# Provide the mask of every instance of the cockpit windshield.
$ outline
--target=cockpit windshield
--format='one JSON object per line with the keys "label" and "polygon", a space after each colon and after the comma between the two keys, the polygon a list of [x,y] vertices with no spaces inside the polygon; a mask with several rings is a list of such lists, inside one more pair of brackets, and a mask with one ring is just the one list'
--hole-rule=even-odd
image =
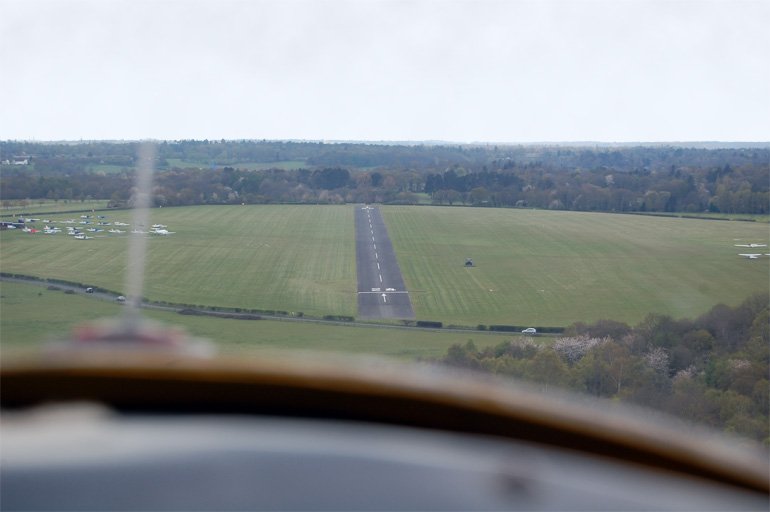
{"label": "cockpit windshield", "polygon": [[[327,394],[336,384],[325,365],[332,359],[371,385],[421,384],[436,372],[530,392],[546,403],[593,401],[636,410],[630,417],[711,432],[759,457],[767,457],[770,440],[770,230],[770,104],[767,100],[770,8],[766,2],[547,1],[174,1],[4,0],[0,5],[0,263],[0,344],[5,364],[69,360],[110,347],[110,364],[133,365],[135,352],[179,355],[198,361],[228,360],[220,376],[249,361],[279,380],[264,361],[304,361],[285,371],[299,380],[306,361],[309,381],[316,361]],[[401,382],[389,365],[408,367],[413,374]],[[543,441],[519,423],[517,436]],[[268,410],[279,415],[287,411],[270,397]],[[473,401],[457,389],[455,405]]]}

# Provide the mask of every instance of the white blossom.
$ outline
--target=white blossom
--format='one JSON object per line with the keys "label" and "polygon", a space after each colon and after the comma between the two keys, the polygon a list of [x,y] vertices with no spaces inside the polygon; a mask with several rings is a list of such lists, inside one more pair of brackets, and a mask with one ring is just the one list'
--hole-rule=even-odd
{"label": "white blossom", "polygon": [[589,350],[594,347],[611,341],[610,337],[600,338],[590,337],[585,335],[570,337],[561,337],[556,339],[553,345],[554,350],[571,365],[584,357]]}
{"label": "white blossom", "polygon": [[647,366],[656,371],[661,372],[667,372],[669,364],[669,356],[666,350],[661,347],[653,347],[644,356]]}

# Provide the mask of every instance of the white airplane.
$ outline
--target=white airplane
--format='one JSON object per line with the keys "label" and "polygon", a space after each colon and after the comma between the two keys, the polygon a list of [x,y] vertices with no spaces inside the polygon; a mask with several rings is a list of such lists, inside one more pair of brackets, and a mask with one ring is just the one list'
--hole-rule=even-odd
{"label": "white airplane", "polygon": [[166,225],[158,224],[154,224],[153,223],[152,228],[160,229],[164,229],[168,227]]}
{"label": "white airplane", "polygon": [[82,240],[86,240],[93,239],[93,237],[90,237],[83,234],[78,234],[74,236],[75,239]]}
{"label": "white airplane", "polygon": [[111,229],[107,231],[111,233],[125,233],[125,230],[113,229]]}
{"label": "white airplane", "polygon": [[126,226],[130,225],[128,223],[118,222],[117,221],[113,223],[116,226]]}
{"label": "white airplane", "polygon": [[160,229],[156,228],[152,230],[151,229],[150,233],[160,235],[168,235],[173,234],[176,232],[171,232],[166,229]]}
{"label": "white airplane", "polygon": [[765,247],[768,245],[766,244],[761,244],[751,243],[749,244],[735,244],[736,247],[745,247],[752,248]]}
{"label": "white airplane", "polygon": [[755,253],[751,253],[747,254],[743,253],[738,255],[741,256],[745,257],[749,259],[758,259],[762,254]]}

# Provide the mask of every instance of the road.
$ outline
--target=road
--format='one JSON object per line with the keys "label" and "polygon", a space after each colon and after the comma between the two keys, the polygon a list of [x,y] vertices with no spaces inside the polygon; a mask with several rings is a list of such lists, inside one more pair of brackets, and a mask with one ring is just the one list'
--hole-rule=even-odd
{"label": "road", "polygon": [[[224,312],[220,311],[214,312],[206,308],[198,310],[202,315],[218,317],[228,319],[247,319],[252,320],[261,319],[286,322],[294,322],[353,327],[431,331],[436,332],[448,332],[471,333],[475,336],[487,335],[498,336],[524,336],[520,333],[480,330],[470,327],[463,328],[459,327],[428,328],[405,325],[389,324],[367,322],[330,320],[308,317],[291,317],[265,314],[239,313],[228,311]],[[56,286],[63,290],[70,290],[83,297],[114,302],[116,295],[107,293],[98,293],[86,294],[81,287],[57,283]],[[145,302],[141,305],[142,309],[150,309],[177,313],[188,308],[177,305],[162,305]],[[4,276],[0,276],[0,281],[15,282],[36,286],[45,287],[53,284],[43,280],[24,279]],[[538,337],[550,337],[559,336],[560,334],[549,334],[537,333]]]}
{"label": "road", "polygon": [[390,318],[395,319],[414,319],[414,314],[409,295],[406,289],[386,227],[378,208],[369,206],[356,206],[355,217],[357,285],[358,301],[358,317],[364,319]]}

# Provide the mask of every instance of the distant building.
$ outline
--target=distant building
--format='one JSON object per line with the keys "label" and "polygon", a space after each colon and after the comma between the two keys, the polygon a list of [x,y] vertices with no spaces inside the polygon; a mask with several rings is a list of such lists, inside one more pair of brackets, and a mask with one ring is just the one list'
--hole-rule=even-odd
{"label": "distant building", "polygon": [[21,156],[14,156],[10,159],[6,159],[2,161],[2,165],[29,165],[31,157],[25,155]]}

